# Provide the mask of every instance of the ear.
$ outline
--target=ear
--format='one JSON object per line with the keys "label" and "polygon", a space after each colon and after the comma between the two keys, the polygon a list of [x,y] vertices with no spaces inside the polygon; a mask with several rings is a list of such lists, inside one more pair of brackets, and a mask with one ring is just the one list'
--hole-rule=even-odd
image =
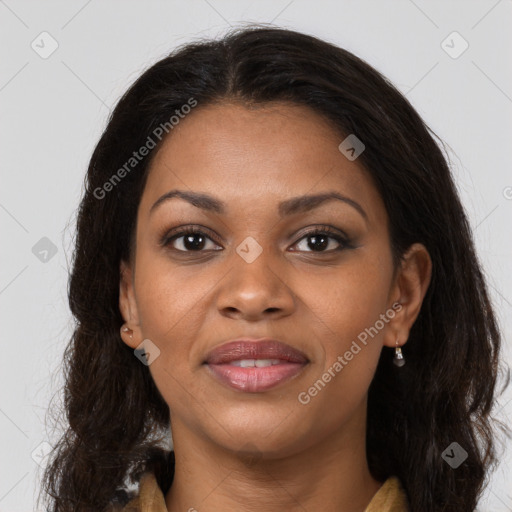
{"label": "ear", "polygon": [[403,256],[395,278],[390,296],[392,300],[390,306],[397,302],[401,304],[401,308],[393,308],[396,314],[390,321],[384,337],[384,345],[395,348],[397,339],[400,346],[405,344],[409,336],[410,330],[420,312],[424,298],[431,280],[432,266],[430,255],[423,244],[416,243],[411,245]]}
{"label": "ear", "polygon": [[120,267],[120,281],[119,304],[120,311],[126,325],[131,331],[125,332],[121,329],[121,337],[124,343],[135,349],[141,343],[142,338],[138,313],[135,297],[134,287],[133,272],[130,264],[121,260]]}

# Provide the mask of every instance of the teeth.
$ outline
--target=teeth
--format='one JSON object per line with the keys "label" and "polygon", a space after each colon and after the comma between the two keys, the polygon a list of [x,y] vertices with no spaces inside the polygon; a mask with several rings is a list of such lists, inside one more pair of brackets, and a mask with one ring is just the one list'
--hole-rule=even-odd
{"label": "teeth", "polygon": [[244,368],[251,367],[267,367],[273,365],[281,364],[281,360],[277,359],[246,359],[244,360],[240,360],[232,361],[228,364],[235,366],[244,367]]}
{"label": "teeth", "polygon": [[278,364],[281,362],[279,359],[267,359],[263,360],[255,360],[255,366],[258,367],[265,367]]}

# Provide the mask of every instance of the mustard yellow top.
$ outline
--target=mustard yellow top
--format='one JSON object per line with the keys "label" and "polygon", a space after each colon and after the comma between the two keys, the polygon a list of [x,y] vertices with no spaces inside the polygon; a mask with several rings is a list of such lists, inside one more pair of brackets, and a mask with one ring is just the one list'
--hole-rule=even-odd
{"label": "mustard yellow top", "polygon": [[[408,502],[406,496],[399,479],[395,476],[391,476],[386,480],[378,491],[374,496],[364,512],[409,512]],[[141,479],[139,495],[131,500],[122,510],[125,512],[168,512],[166,506],[164,496],[162,491],[158,485],[154,474],[149,472],[144,474]]]}

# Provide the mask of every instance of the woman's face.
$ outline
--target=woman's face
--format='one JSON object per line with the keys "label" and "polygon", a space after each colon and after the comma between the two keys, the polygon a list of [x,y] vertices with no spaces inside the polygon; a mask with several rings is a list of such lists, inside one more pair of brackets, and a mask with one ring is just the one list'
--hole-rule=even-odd
{"label": "woman's face", "polygon": [[[304,449],[353,425],[364,428],[367,394],[383,345],[394,346],[397,336],[403,345],[413,318],[391,308],[396,301],[408,302],[398,280],[394,279],[386,210],[376,188],[357,160],[351,161],[337,149],[343,139],[321,117],[306,108],[277,103],[252,109],[236,104],[225,103],[197,108],[174,128],[153,160],[137,216],[135,270],[124,263],[120,303],[124,318],[133,332],[133,339],[123,338],[134,348],[149,338],[150,372],[162,396],[170,406],[173,437],[192,434],[234,451],[250,444],[260,452],[277,456]],[[287,344],[238,344],[221,347],[240,338],[256,340],[266,337]],[[184,195],[199,194],[204,198],[162,197],[177,189]],[[186,226],[196,228],[200,235],[175,233]],[[307,200],[316,195],[336,195],[342,199]]]}

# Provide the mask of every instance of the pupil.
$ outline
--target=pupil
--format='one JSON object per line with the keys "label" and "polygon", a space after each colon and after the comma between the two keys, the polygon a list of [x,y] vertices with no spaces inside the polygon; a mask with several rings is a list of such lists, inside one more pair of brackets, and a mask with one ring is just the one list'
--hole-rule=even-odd
{"label": "pupil", "polygon": [[[184,239],[184,245],[187,250],[201,249],[203,247],[204,243],[204,238],[202,235],[198,234],[189,234],[191,235],[187,235]],[[194,238],[200,240],[196,242],[193,242]]]}
{"label": "pupil", "polygon": [[324,235],[313,235],[309,237],[313,242],[308,244],[311,249],[325,249],[328,245],[328,237]]}

